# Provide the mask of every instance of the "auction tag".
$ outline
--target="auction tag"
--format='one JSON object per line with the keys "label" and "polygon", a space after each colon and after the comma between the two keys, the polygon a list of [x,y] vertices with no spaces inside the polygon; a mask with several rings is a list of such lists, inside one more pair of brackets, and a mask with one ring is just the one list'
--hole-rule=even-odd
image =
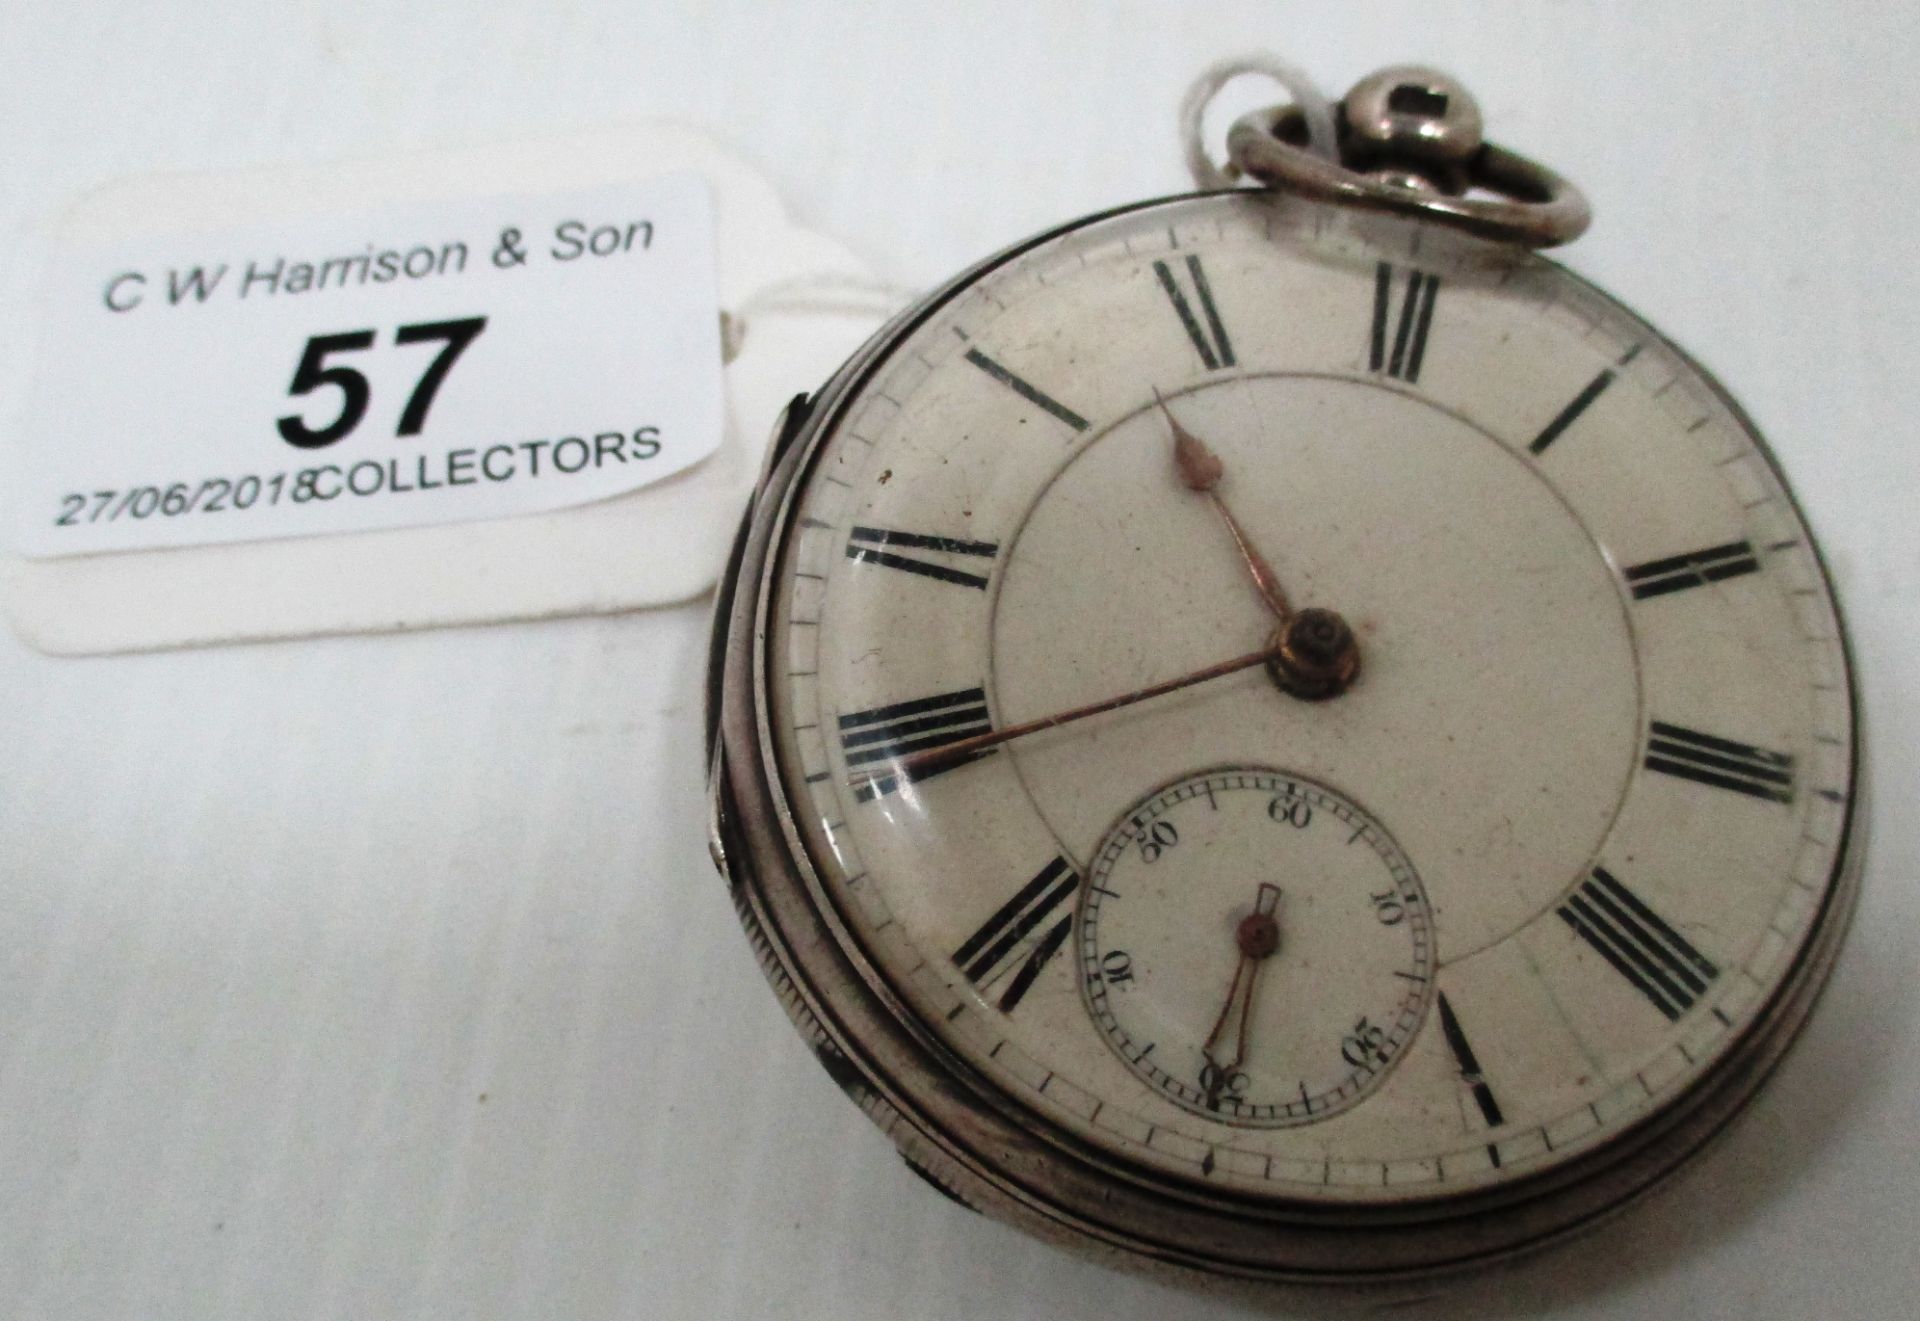
{"label": "auction tag", "polygon": [[483,519],[561,509],[631,492],[696,464],[721,446],[724,424],[713,202],[701,177],[688,173],[607,186],[423,201],[388,208],[305,215],[196,233],[129,237],[63,250],[50,274],[38,372],[14,451],[7,509],[18,550],[30,558],[260,540]]}
{"label": "auction tag", "polygon": [[796,393],[817,388],[901,301],[844,244],[792,221],[771,179],[723,143],[689,125],[627,121],[549,135],[330,161],[121,180],[79,198],[52,229],[42,259],[51,304],[19,329],[39,368],[0,432],[0,606],[16,633],[43,653],[82,655],[548,619],[672,606],[708,591],[722,569],[777,418]]}

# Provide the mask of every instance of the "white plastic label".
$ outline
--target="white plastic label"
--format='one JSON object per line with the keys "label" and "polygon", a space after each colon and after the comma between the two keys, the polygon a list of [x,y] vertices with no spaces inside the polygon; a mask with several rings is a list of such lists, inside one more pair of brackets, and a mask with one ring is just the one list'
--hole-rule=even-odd
{"label": "white plastic label", "polygon": [[233,542],[493,518],[569,507],[629,492],[685,469],[718,449],[724,426],[713,204],[702,178],[682,174],[635,183],[534,194],[450,198],[372,211],[302,216],[209,232],[122,239],[64,251],[50,275],[38,376],[13,456],[8,513],[19,552],[32,557]]}
{"label": "white plastic label", "polygon": [[[0,551],[0,609],[28,643],[52,655],[94,654],[611,613],[686,601],[709,588],[723,565],[778,413],[797,392],[817,388],[901,301],[837,241],[793,223],[766,176],[712,137],[683,125],[630,122],[556,135],[314,164],[126,179],[81,198],[57,226],[42,262],[61,307],[51,322],[23,324],[40,387],[0,420],[0,545],[28,519],[49,535],[63,495],[82,494],[91,520],[96,488],[118,492],[98,516],[104,529],[217,526],[237,499],[268,500],[267,481],[239,489],[244,476],[336,466],[345,482],[357,462],[378,462],[384,492],[309,499],[287,517],[331,517],[338,508],[459,510],[513,458],[542,467],[496,483],[530,496],[578,499],[599,470],[654,479],[703,452],[690,405],[715,374],[724,405],[716,453],[635,491],[507,516],[196,545],[172,544],[26,558],[12,546]],[[232,427],[249,456],[294,456],[193,474],[233,482],[216,512],[185,513],[173,459],[64,487],[44,475],[50,425],[78,434],[64,410],[99,389],[140,407],[115,421],[120,443],[143,463],[199,444],[215,422]],[[191,364],[177,345],[139,339],[139,349],[217,386],[217,397],[192,399],[147,368],[118,368],[75,328],[111,280],[133,269],[147,277],[115,291],[165,303],[155,324],[188,327],[204,316],[215,361]],[[297,252],[368,257],[366,284],[373,285],[379,255],[435,243],[466,241],[466,267],[455,277],[397,274],[371,316],[334,320],[360,286],[292,274]],[[297,365],[312,337],[373,329],[373,348],[326,355],[319,367],[351,366],[368,380],[368,407],[352,433],[316,450],[288,445],[277,426],[283,416],[321,430],[337,419],[344,395],[331,385],[292,394]],[[451,336],[398,342],[398,327],[481,317],[489,323],[444,369],[417,435],[399,437],[403,414]],[[267,378],[245,378],[223,358],[252,350],[228,318],[274,299],[290,330]],[[190,289],[170,304],[167,270],[224,261],[232,268],[202,304]],[[471,440],[442,432],[462,391],[479,388],[498,403]],[[526,279],[528,303],[414,303],[433,292],[510,291]],[[528,264],[485,268],[506,227],[520,229]],[[575,360],[588,336],[616,339],[612,372]],[[718,291],[684,302],[648,281],[707,279]],[[482,383],[471,373],[508,341],[522,345],[496,361],[515,383]],[[82,358],[145,383],[138,390],[76,369]],[[259,253],[234,248],[232,235],[271,235],[276,246]],[[245,300],[226,283],[266,258]],[[436,227],[390,231],[387,217],[430,217]],[[327,247],[284,247],[288,234],[325,233]],[[604,431],[625,436],[623,462],[594,442]],[[280,254],[289,259],[270,298],[263,283]],[[727,325],[715,366],[716,306]],[[135,317],[101,308],[96,326]],[[177,402],[163,412],[143,390]],[[100,263],[126,253],[140,266]],[[351,479],[371,487],[374,468]]]}

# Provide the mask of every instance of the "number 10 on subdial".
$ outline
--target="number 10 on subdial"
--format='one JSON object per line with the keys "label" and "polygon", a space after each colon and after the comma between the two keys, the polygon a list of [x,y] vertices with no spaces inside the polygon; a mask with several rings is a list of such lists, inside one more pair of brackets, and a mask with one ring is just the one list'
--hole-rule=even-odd
{"label": "number 10 on subdial", "polygon": [[1134,1073],[1178,1105],[1222,1122],[1275,1128],[1315,1122],[1358,1104],[1389,1073],[1423,1022],[1433,987],[1434,951],[1430,910],[1419,877],[1384,827],[1353,801],[1327,787],[1277,769],[1238,767],[1196,773],[1162,787],[1126,811],[1100,845],[1088,872],[1080,916],[1081,982],[1087,1009],[1112,1048]]}

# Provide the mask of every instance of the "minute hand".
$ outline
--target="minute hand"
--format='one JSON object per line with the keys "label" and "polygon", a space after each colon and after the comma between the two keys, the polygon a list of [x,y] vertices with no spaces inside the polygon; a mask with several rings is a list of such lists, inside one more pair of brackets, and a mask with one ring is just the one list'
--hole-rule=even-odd
{"label": "minute hand", "polygon": [[909,754],[895,762],[883,775],[920,776],[957,765],[984,750],[1035,733],[1094,716],[1270,662],[1281,653],[1278,638],[1266,647],[1171,679],[1103,700]]}

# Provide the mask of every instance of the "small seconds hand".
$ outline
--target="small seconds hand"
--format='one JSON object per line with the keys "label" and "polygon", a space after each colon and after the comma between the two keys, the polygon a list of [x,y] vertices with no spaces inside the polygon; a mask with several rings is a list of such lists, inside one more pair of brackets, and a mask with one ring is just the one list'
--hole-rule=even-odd
{"label": "small seconds hand", "polygon": [[[1281,897],[1280,887],[1263,881],[1259,884],[1255,907],[1236,927],[1235,940],[1240,955],[1220,1014],[1201,1051],[1208,1065],[1202,1076],[1207,1108],[1218,1111],[1222,1092],[1231,1088],[1232,1079],[1247,1060],[1254,989],[1262,964],[1279,949],[1281,935],[1274,915]],[[1232,1054],[1222,1059],[1221,1042],[1230,1034],[1235,1040]]]}

